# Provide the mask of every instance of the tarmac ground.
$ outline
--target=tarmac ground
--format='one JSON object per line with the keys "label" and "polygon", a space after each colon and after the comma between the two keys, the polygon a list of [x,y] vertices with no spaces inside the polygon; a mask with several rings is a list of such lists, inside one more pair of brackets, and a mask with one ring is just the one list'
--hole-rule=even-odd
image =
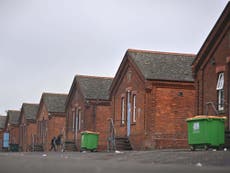
{"label": "tarmac ground", "polygon": [[119,152],[98,152],[92,153],[88,152],[84,153],[76,152],[50,152],[46,153],[34,152],[27,153],[19,152],[0,153],[0,172],[3,173],[73,173],[121,173],[123,172],[128,173],[147,172],[145,173],[156,172],[164,173],[171,172],[181,172],[192,173],[207,172],[211,173],[214,172],[230,172],[230,151],[220,151],[212,150],[206,151],[202,150],[193,152],[188,150],[154,150],[150,151],[141,151]]}

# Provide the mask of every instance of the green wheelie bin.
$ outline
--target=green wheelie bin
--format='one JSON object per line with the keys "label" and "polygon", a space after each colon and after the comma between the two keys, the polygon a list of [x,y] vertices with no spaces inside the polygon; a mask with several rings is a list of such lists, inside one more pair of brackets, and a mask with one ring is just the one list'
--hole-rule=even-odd
{"label": "green wheelie bin", "polygon": [[100,133],[89,131],[85,131],[81,132],[81,151],[90,150],[92,152],[97,151],[98,144],[99,134]]}
{"label": "green wheelie bin", "polygon": [[19,152],[19,144],[9,144],[10,146],[10,151],[13,152]]}
{"label": "green wheelie bin", "polygon": [[205,148],[207,151],[209,147],[214,148],[219,148],[224,144],[225,140],[225,135],[224,137],[225,131],[225,123],[226,117],[214,116],[209,116],[199,115],[201,116],[196,116],[192,118],[189,118],[185,121],[187,121],[188,129],[188,143],[191,147],[191,150],[195,150],[197,148]]}

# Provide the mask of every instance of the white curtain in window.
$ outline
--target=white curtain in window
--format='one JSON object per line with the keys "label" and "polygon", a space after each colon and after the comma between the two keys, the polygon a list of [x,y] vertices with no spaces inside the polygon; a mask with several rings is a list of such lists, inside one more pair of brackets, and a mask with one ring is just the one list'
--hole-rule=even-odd
{"label": "white curtain in window", "polygon": [[219,77],[218,78],[216,90],[222,90],[224,86],[224,73],[219,73]]}

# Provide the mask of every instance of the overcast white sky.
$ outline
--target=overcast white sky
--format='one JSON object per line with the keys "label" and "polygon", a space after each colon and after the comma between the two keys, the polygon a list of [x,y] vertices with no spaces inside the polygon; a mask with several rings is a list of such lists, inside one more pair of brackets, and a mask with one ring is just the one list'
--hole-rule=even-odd
{"label": "overcast white sky", "polygon": [[197,53],[212,28],[223,10],[228,1],[226,0],[108,0],[0,0],[0,110],[0,114],[4,115],[6,110],[13,109],[20,109],[23,102],[32,103],[39,103],[42,92],[53,92],[68,93],[74,76],[76,74],[103,76],[114,76],[127,49],[129,48],[188,53]]}

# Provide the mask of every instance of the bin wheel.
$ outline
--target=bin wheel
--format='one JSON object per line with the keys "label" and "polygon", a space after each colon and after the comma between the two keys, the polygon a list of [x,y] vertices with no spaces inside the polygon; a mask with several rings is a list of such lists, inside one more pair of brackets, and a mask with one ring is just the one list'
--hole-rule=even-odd
{"label": "bin wheel", "polygon": [[92,152],[98,152],[96,151],[98,150],[94,149],[89,150]]}
{"label": "bin wheel", "polygon": [[204,149],[207,151],[209,148],[209,146],[208,145],[204,145]]}
{"label": "bin wheel", "polygon": [[224,150],[224,149],[223,145],[221,145],[217,147],[217,150]]}
{"label": "bin wheel", "polygon": [[195,151],[195,145],[191,145],[190,148],[191,151]]}
{"label": "bin wheel", "polygon": [[80,151],[81,152],[86,152],[86,149],[85,148],[81,148]]}

